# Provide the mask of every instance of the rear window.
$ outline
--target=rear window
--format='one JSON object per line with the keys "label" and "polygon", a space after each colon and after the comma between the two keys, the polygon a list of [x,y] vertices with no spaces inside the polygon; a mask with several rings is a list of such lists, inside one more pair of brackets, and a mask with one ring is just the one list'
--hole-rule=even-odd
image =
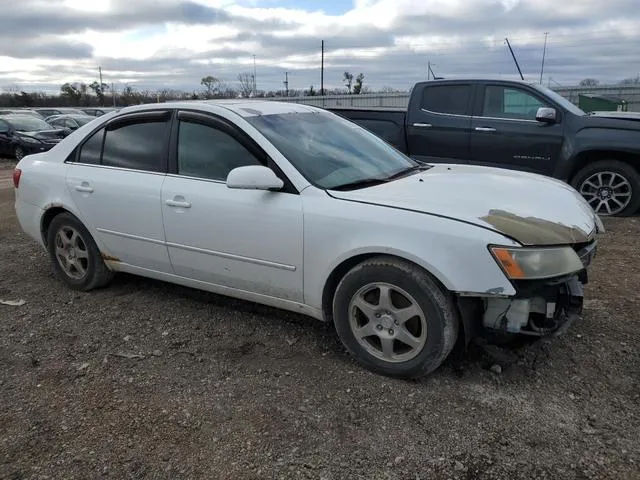
{"label": "rear window", "polygon": [[471,85],[435,85],[429,86],[424,89],[421,106],[422,109],[438,113],[460,115],[467,115],[470,97]]}

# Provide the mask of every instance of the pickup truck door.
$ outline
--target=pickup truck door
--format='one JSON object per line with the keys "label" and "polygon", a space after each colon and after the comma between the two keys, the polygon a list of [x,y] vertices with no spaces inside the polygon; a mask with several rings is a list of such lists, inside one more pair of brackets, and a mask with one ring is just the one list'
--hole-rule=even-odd
{"label": "pickup truck door", "polygon": [[421,92],[417,91],[412,94],[408,112],[406,125],[408,149],[411,157],[417,160],[432,163],[468,163],[471,122],[472,103],[474,87],[472,83],[449,83],[443,84],[424,85]]}
{"label": "pickup truck door", "polygon": [[562,121],[552,124],[535,121],[537,110],[541,107],[555,107],[541,95],[525,87],[496,83],[479,84],[479,90],[475,102],[474,115],[471,122],[470,163],[480,165],[527,171],[548,175],[552,174],[561,152],[564,135]]}

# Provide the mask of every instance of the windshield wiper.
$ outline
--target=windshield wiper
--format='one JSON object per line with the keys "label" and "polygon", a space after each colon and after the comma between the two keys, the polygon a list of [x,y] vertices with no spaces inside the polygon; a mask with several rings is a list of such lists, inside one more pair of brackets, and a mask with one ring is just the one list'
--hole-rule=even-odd
{"label": "windshield wiper", "polygon": [[388,182],[411,174],[420,171],[425,171],[433,167],[425,164],[419,164],[402,170],[391,175],[385,178]]}
{"label": "windshield wiper", "polygon": [[361,188],[378,185],[384,183],[388,182],[388,178],[367,178],[335,186],[327,189],[332,190],[347,190]]}

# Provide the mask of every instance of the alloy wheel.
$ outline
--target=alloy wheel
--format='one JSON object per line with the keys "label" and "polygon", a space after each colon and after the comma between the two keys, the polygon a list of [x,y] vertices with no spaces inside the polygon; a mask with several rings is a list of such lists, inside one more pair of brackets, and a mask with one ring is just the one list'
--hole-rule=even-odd
{"label": "alloy wheel", "polygon": [[366,285],[358,290],[351,300],[349,307],[349,321],[352,332],[358,343],[368,352],[375,357],[386,362],[396,363],[405,362],[414,358],[422,351],[427,339],[427,325],[425,315],[418,303],[411,295],[396,286],[385,283],[374,282]]}
{"label": "alloy wheel", "polygon": [[88,268],[89,258],[89,254],[86,243],[78,231],[70,226],[64,226],[58,230],[55,239],[55,256],[60,266],[66,275],[73,279],[80,280],[86,276]]}
{"label": "alloy wheel", "polygon": [[615,215],[621,212],[628,206],[631,201],[633,193],[631,183],[623,176],[618,173],[610,171],[602,171],[593,174],[583,181],[579,188],[579,192],[588,202],[597,214],[602,215]]}

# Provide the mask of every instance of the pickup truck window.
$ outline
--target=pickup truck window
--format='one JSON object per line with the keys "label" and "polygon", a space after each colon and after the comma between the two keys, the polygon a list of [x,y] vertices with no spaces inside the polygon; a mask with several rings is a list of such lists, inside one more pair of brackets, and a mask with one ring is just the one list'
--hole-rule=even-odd
{"label": "pickup truck window", "polygon": [[435,85],[425,87],[423,94],[421,105],[422,109],[437,113],[456,115],[467,115],[471,89],[471,85]]}
{"label": "pickup truck window", "polygon": [[520,120],[536,120],[537,110],[542,107],[548,106],[531,94],[523,90],[519,89],[501,86],[487,86],[485,89],[483,113],[484,117],[502,118]]}
{"label": "pickup truck window", "polygon": [[246,117],[247,121],[269,140],[309,182],[323,189],[333,189],[344,185],[377,180],[384,181],[389,177],[411,168],[417,167],[419,164],[396,150],[379,137],[359,126],[337,115],[326,112],[311,112],[309,113],[296,113],[274,114]]}

